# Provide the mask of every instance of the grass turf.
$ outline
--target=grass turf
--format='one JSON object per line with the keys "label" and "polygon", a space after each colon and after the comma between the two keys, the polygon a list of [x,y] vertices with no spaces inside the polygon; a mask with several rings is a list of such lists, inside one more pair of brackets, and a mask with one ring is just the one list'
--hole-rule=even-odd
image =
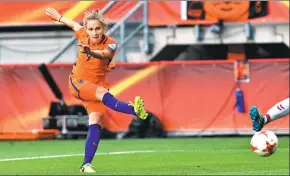
{"label": "grass turf", "polygon": [[[204,174],[211,175],[289,175],[289,137],[279,137],[279,143],[278,150],[272,156],[263,158],[258,156],[251,151],[250,144],[250,137],[232,137],[228,138],[198,138],[164,139],[122,140],[101,140],[98,151],[92,163],[95,167],[97,171],[96,175],[200,175]],[[83,153],[84,145],[84,140],[49,140],[45,141],[7,142],[0,142],[0,175],[64,175],[83,175],[83,173],[79,173],[79,168],[83,160],[83,156],[75,156],[54,158],[36,159],[20,159],[27,157],[53,156],[62,155],[74,155]],[[108,152],[119,152],[121,151],[140,151],[140,153],[105,153]],[[8,158],[19,158],[18,160],[10,161],[2,161]]]}

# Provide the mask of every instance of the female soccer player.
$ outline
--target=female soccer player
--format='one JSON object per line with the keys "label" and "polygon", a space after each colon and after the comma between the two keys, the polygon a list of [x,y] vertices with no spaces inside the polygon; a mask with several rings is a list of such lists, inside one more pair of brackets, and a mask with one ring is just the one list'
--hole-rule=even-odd
{"label": "female soccer player", "polygon": [[74,21],[62,16],[53,8],[47,8],[45,14],[55,21],[61,22],[71,28],[75,31],[75,36],[79,41],[79,49],[77,62],[74,64],[72,72],[69,78],[69,85],[71,93],[74,97],[83,101],[83,104],[87,110],[89,117],[89,129],[85,144],[85,152],[84,161],[81,167],[81,172],[90,173],[94,173],[95,171],[91,163],[98,147],[99,142],[101,135],[101,120],[104,114],[106,107],[108,107],[116,111],[123,112],[123,113],[135,115],[142,119],[146,119],[148,115],[144,108],[144,102],[141,97],[137,96],[134,102],[126,103],[118,100],[108,91],[109,86],[105,79],[107,74],[110,70],[109,66],[116,52],[117,46],[116,42],[110,37],[105,35],[104,32],[107,28],[108,25],[107,20],[104,15],[97,10],[91,12],[85,11],[83,21],[83,26]]}
{"label": "female soccer player", "polygon": [[289,114],[289,98],[279,102],[271,108],[268,111],[264,116],[260,114],[257,107],[256,106],[252,106],[250,110],[250,116],[252,120],[253,129],[256,131],[260,131],[265,125],[271,122],[280,118],[284,117]]}

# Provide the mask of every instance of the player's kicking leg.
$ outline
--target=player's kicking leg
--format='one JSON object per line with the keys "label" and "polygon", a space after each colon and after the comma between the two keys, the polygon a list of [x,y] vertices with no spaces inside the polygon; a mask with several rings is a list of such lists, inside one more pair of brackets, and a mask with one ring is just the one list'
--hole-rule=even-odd
{"label": "player's kicking leg", "polygon": [[253,130],[258,131],[260,131],[264,126],[272,121],[276,120],[285,116],[288,114],[289,114],[289,98],[288,98],[284,100],[280,102],[279,102],[271,108],[268,111],[264,116],[262,115],[261,114],[256,106],[252,106],[250,110],[250,116],[252,120],[252,122]]}
{"label": "player's kicking leg", "polygon": [[139,96],[136,96],[134,102],[127,103],[119,100],[114,97],[108,90],[102,87],[99,87],[96,92],[96,95],[97,99],[102,100],[103,104],[113,110],[124,113],[138,116],[140,119],[144,120],[147,118],[148,114],[145,109],[144,107],[144,103],[143,99]]}
{"label": "player's kicking leg", "polygon": [[102,99],[102,101],[104,104],[106,106],[116,111],[124,113],[138,116],[140,119],[144,120],[147,118],[148,114],[145,109],[144,107],[144,103],[143,99],[139,96],[136,96],[134,102],[130,102],[128,103],[121,101],[117,100],[113,95],[108,92],[106,93],[105,93]]}
{"label": "player's kicking leg", "polygon": [[144,107],[144,102],[142,98],[138,96],[136,96],[135,99],[134,103],[130,102],[129,105],[134,107],[134,111],[139,118],[143,119],[143,120],[147,118],[148,114],[145,110]]}
{"label": "player's kicking leg", "polygon": [[[88,82],[84,81],[82,85],[81,84],[81,88],[76,91],[82,100],[89,101],[93,101],[97,100],[102,101],[105,106],[115,111],[116,111],[137,116],[141,119],[144,120],[147,118],[148,114],[145,109],[143,99],[139,96],[135,97],[135,98],[134,102],[127,103],[117,99],[116,97],[109,92],[107,88]],[[75,80],[71,80],[72,87],[78,87],[75,85],[79,84],[77,79]]]}

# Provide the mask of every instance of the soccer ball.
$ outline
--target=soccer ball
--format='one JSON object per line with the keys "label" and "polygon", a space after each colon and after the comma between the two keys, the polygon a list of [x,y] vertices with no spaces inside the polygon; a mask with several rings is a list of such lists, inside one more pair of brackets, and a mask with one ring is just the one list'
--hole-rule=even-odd
{"label": "soccer ball", "polygon": [[260,131],[254,134],[254,135],[251,140],[251,145],[253,152],[260,156],[265,157],[272,155],[276,150],[278,146],[278,139],[276,135],[271,131],[263,130],[265,131]]}

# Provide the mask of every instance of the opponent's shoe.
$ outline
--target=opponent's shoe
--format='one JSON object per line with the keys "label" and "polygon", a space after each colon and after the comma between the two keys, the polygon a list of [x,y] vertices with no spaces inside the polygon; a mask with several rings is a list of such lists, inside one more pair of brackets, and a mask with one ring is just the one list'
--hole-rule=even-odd
{"label": "opponent's shoe", "polygon": [[252,120],[252,122],[253,130],[258,131],[260,131],[263,127],[265,123],[265,119],[264,118],[259,112],[257,107],[256,106],[252,106],[250,110],[250,116]]}
{"label": "opponent's shoe", "polygon": [[86,163],[88,164],[84,164],[82,167],[81,165],[80,172],[89,173],[96,173],[95,169],[94,171],[94,165],[93,167],[90,163]]}
{"label": "opponent's shoe", "polygon": [[144,101],[140,96],[136,96],[135,99],[134,103],[130,102],[129,101],[129,105],[134,107],[134,111],[139,118],[143,120],[145,120],[147,118],[148,114],[144,108]]}

